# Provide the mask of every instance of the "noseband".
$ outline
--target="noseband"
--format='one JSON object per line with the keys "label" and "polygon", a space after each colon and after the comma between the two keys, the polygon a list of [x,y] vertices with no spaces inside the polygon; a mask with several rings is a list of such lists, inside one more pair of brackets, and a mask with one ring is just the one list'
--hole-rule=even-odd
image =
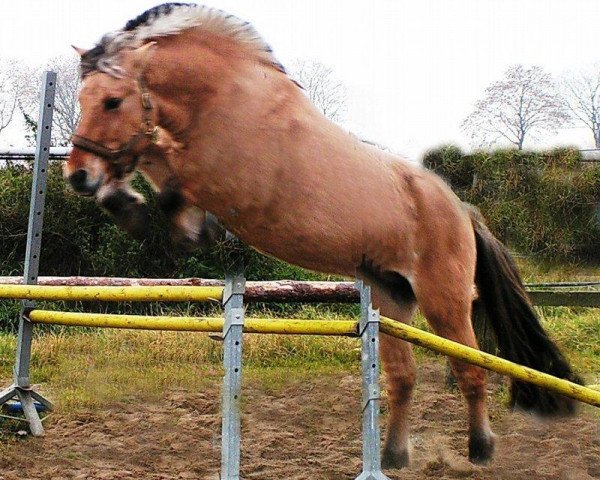
{"label": "noseband", "polygon": [[152,116],[153,105],[143,77],[139,77],[138,84],[141,92],[142,120],[139,132],[135,134],[128,140],[124,142],[116,149],[111,149],[99,143],[85,137],[75,134],[71,138],[73,146],[87,152],[98,156],[108,161],[113,165],[122,169],[125,173],[129,173],[134,170],[138,160],[137,154],[129,165],[124,165],[123,160],[124,156],[131,152],[140,141],[145,138],[149,139],[153,143],[157,143],[159,127],[157,125],[153,125]]}

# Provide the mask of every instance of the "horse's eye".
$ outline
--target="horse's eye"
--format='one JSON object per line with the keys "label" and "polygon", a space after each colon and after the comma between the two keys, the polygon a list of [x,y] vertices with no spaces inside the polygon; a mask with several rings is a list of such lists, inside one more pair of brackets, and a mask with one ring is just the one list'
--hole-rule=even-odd
{"label": "horse's eye", "polygon": [[120,98],[113,97],[106,99],[104,102],[104,106],[105,110],[114,110],[118,108],[121,104],[122,103],[122,99]]}

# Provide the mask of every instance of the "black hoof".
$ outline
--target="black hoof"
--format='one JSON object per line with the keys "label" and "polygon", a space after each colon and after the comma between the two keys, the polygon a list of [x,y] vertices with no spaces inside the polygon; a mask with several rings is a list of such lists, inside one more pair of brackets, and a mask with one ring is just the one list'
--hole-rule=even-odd
{"label": "black hoof", "polygon": [[496,436],[492,433],[486,434],[474,434],[469,437],[469,459],[471,463],[481,465],[487,464],[492,460],[495,449]]}
{"label": "black hoof", "polygon": [[176,181],[172,181],[167,183],[163,190],[158,194],[157,201],[160,209],[165,213],[167,217],[172,217],[182,208],[185,203],[185,200]]}
{"label": "black hoof", "polygon": [[382,461],[382,469],[400,469],[408,466],[410,462],[410,457],[408,449],[403,450],[399,452],[393,451],[387,448],[383,450]]}
{"label": "black hoof", "polygon": [[147,237],[149,232],[149,211],[146,203],[141,203],[134,197],[123,191],[118,191],[117,193],[101,200],[100,204],[111,216],[116,225],[124,230],[137,240],[141,240]]}

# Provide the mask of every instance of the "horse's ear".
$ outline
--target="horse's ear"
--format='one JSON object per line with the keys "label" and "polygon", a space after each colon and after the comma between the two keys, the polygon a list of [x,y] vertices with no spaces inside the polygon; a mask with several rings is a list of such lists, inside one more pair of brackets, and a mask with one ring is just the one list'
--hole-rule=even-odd
{"label": "horse's ear", "polygon": [[72,47],[77,53],[80,57],[83,57],[87,52],[87,50],[77,47],[73,45],[72,46]]}
{"label": "horse's ear", "polygon": [[132,64],[134,69],[138,71],[143,72],[146,68],[154,53],[155,49],[156,42],[151,41],[134,50],[130,52],[132,59]]}

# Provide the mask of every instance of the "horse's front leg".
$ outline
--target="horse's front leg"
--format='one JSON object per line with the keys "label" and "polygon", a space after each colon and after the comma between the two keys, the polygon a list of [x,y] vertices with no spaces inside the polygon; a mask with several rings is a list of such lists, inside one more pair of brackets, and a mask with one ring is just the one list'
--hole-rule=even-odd
{"label": "horse's front leg", "polygon": [[149,222],[149,212],[143,196],[137,192],[125,181],[113,181],[101,186],[97,193],[96,198],[99,205],[109,213],[117,226],[128,232],[134,238],[141,240],[147,237]]}

